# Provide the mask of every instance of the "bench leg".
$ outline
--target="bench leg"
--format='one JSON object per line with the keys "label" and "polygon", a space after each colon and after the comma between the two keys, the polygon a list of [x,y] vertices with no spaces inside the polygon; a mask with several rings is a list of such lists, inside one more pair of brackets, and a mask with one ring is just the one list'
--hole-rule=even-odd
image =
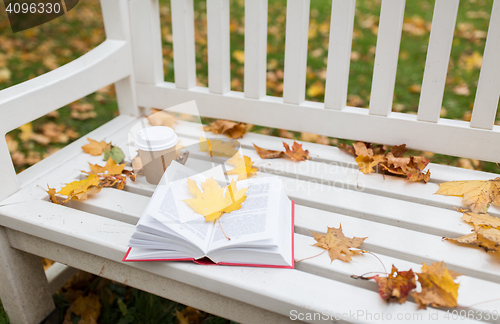
{"label": "bench leg", "polygon": [[10,322],[14,324],[19,323],[33,324],[39,323],[49,315],[55,308],[51,294],[48,288],[48,283],[40,257],[23,252],[10,247],[7,237],[5,229],[0,226],[0,298],[5,309],[9,317]]}

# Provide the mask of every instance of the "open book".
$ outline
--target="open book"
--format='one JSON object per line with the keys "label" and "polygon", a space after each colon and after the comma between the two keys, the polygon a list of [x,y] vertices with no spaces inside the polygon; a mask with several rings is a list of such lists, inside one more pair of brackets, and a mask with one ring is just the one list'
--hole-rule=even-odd
{"label": "open book", "polygon": [[[201,190],[201,185],[208,177],[203,174],[198,174],[183,165],[173,162],[160,182],[141,217],[129,242],[129,250],[122,261],[169,261],[190,260],[204,264],[212,264],[293,268],[293,226],[294,206],[285,193],[282,181],[277,176],[246,179],[237,182],[238,190],[248,187],[246,194],[247,198],[240,209],[221,216],[220,223],[212,221],[206,222],[203,216],[194,212],[183,200],[193,198],[193,194],[189,191],[187,182],[188,178],[196,181]],[[215,176],[214,180],[223,180],[224,177]]]}

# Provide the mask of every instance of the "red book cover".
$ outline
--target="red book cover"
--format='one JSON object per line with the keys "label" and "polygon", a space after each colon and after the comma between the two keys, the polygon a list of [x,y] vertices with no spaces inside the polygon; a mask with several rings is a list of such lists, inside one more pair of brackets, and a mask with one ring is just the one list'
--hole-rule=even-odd
{"label": "red book cover", "polygon": [[[216,265],[239,266],[257,267],[278,268],[284,268],[293,269],[295,265],[289,266],[258,264],[233,263],[223,262],[215,263],[207,258],[203,258],[197,260],[193,258],[169,259],[127,259],[128,256],[132,248],[130,246],[122,261],[127,262],[152,261],[192,261],[198,264],[203,265]],[[292,204],[291,211],[292,224],[291,229],[292,233],[291,234],[292,260],[294,260],[294,209],[295,211],[294,205],[294,201],[291,201]]]}

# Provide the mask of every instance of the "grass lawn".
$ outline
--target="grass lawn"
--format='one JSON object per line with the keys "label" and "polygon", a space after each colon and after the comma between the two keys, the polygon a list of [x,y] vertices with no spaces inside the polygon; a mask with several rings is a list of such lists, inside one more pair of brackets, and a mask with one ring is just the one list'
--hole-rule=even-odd
{"label": "grass lawn", "polygon": [[[98,0],[85,0],[67,14],[51,22],[13,35],[5,11],[0,9],[0,90],[45,73],[69,62],[92,49],[105,39]],[[109,86],[18,129],[7,134],[7,141],[17,171],[21,171],[113,118],[118,112],[113,86]],[[183,311],[195,321],[206,323],[226,323],[224,319],[190,310],[181,305],[125,286],[91,276],[81,275],[66,290],[54,296],[63,318],[71,304],[80,296],[98,295],[101,308],[100,323],[177,323],[176,310]],[[441,117],[453,119],[470,120],[491,8],[493,0],[463,0],[460,4]],[[432,0],[407,0],[393,106],[393,111],[415,114],[417,110],[434,4]],[[368,108],[373,68],[381,0],[357,0],[347,105]],[[311,0],[306,99],[323,102],[330,21],[331,0]],[[286,0],[269,0],[267,95],[282,96],[283,87]],[[244,85],[244,0],[231,0],[231,89],[242,92]],[[206,35],[206,1],[195,0],[195,28],[197,79],[199,85],[206,86],[208,82]],[[174,81],[170,0],[160,0],[165,80]],[[422,152],[436,162],[500,173],[497,164]],[[338,144],[340,139],[255,126],[252,131],[332,145]],[[0,307],[0,324],[8,322],[5,312]],[[74,323],[78,318],[70,314],[71,319]]]}

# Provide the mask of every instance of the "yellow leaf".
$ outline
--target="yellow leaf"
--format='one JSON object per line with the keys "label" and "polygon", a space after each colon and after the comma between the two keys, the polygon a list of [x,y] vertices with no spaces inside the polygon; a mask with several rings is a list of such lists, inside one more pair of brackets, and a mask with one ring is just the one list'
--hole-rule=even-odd
{"label": "yellow leaf", "polygon": [[426,309],[426,306],[431,305],[435,307],[457,307],[457,301],[459,284],[453,281],[462,274],[460,274],[452,270],[448,270],[446,266],[441,262],[436,262],[428,266],[423,262],[422,273],[417,273],[419,282],[420,282],[423,290],[419,293],[413,292],[412,295],[419,306],[419,309]]}
{"label": "yellow leaf", "polygon": [[325,89],[322,81],[317,81],[311,85],[308,89],[307,91],[307,95],[310,97],[317,97],[321,96],[325,93]]}
{"label": "yellow leaf", "polygon": [[19,136],[19,137],[23,142],[27,141],[32,138],[31,137],[33,133],[33,128],[31,123],[27,123],[27,124],[20,126],[19,129],[21,132]]}
{"label": "yellow leaf", "polygon": [[219,156],[232,157],[239,151],[237,150],[239,142],[235,140],[229,140],[223,141],[225,140],[206,139],[200,136],[200,151],[205,152],[209,152],[211,156],[216,155],[214,156]]}
{"label": "yellow leaf", "polygon": [[89,164],[89,165],[91,169],[91,174],[103,174],[107,173],[109,175],[121,175],[123,171],[126,164],[121,164],[119,165],[110,157],[107,161],[106,165],[103,167],[96,164],[94,165],[90,163]]}
{"label": "yellow leaf", "polygon": [[237,62],[241,64],[244,63],[245,59],[245,55],[244,51],[239,50],[235,50],[232,54],[232,56]]}
{"label": "yellow leaf", "polygon": [[500,177],[494,179],[483,181],[485,180],[454,181],[441,183],[439,189],[434,193],[447,196],[454,196],[463,197],[462,203],[470,208],[473,213],[483,213],[488,210],[490,203],[496,206],[500,206]]}
{"label": "yellow leaf", "polygon": [[110,149],[111,149],[111,143],[107,143],[104,141],[98,142],[89,138],[87,139],[90,143],[83,146],[82,147],[82,148],[84,152],[94,156],[98,156],[104,153],[105,150]]}
{"label": "yellow leaf", "polygon": [[241,180],[246,179],[256,174],[258,169],[255,167],[253,167],[253,163],[249,157],[245,156],[241,157],[242,156],[238,153],[234,156],[228,160],[228,163],[236,167],[231,170],[226,172],[227,175],[238,175],[237,181]]}
{"label": "yellow leaf", "polygon": [[71,314],[73,313],[81,318],[79,322],[81,324],[96,324],[99,316],[100,315],[101,305],[99,297],[93,294],[89,294],[87,297],[79,296],[68,309],[65,314],[64,323],[74,323],[71,319]]}
{"label": "yellow leaf", "polygon": [[242,207],[241,204],[245,201],[246,197],[245,195],[248,188],[237,190],[235,180],[231,181],[230,185],[225,188],[221,188],[217,182],[212,178],[208,178],[202,185],[203,193],[199,188],[197,184],[194,180],[190,179],[187,181],[190,192],[195,195],[195,198],[184,200],[195,212],[205,217],[205,221],[210,221],[218,219],[224,213],[229,213]]}
{"label": "yellow leaf", "polygon": [[47,186],[48,190],[46,191],[49,195],[52,202],[56,204],[60,204],[59,203],[56,196],[55,197],[56,192],[57,191],[53,188],[48,187],[48,184]]}
{"label": "yellow leaf", "polygon": [[373,168],[379,164],[380,162],[384,162],[386,158],[382,155],[375,155],[371,157],[364,155],[360,155],[356,157],[355,161],[356,161],[361,172],[365,174],[371,173],[376,171]]}
{"label": "yellow leaf", "polygon": [[72,182],[63,187],[58,193],[62,195],[68,196],[68,200],[71,199],[85,200],[88,195],[96,193],[100,191],[99,182],[99,177],[91,173],[86,179]]}

